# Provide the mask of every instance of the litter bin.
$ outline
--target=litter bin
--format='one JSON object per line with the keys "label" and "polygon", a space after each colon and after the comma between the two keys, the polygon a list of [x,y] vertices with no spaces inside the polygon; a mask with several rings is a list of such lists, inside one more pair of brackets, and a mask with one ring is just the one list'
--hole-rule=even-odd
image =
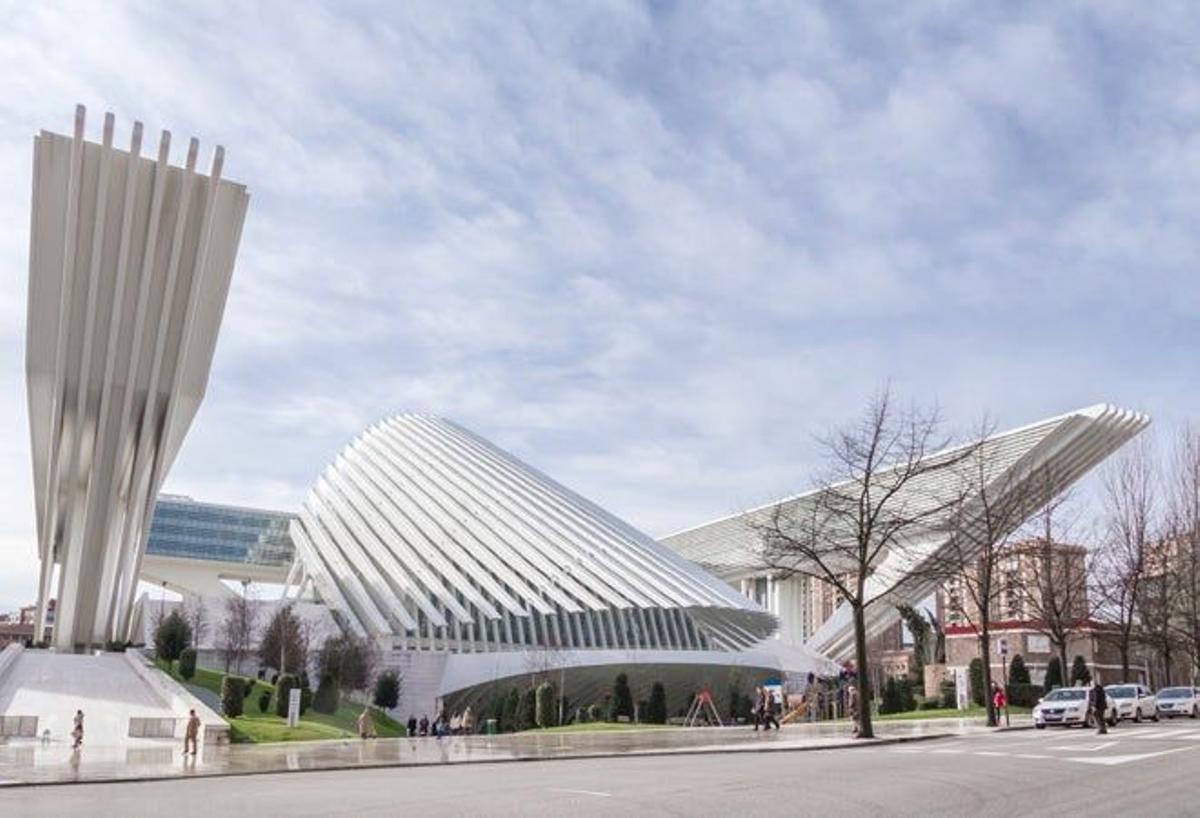
{"label": "litter bin", "polygon": [[497,720],[493,718],[486,720],[485,729],[486,734],[490,736],[496,735],[498,731]]}

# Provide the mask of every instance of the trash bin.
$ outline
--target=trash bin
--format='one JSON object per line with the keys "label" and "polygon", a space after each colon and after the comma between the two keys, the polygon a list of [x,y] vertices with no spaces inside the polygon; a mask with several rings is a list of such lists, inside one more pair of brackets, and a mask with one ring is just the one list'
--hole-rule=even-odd
{"label": "trash bin", "polygon": [[490,736],[496,735],[498,731],[497,720],[493,718],[486,720],[485,729],[486,734]]}

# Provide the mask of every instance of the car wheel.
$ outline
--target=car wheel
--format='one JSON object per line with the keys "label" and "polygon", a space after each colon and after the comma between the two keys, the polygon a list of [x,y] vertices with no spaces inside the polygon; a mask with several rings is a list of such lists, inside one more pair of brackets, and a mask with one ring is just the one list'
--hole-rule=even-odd
{"label": "car wheel", "polygon": [[1135,708],[1133,719],[1134,723],[1140,724],[1142,720],[1142,717],[1140,708]]}
{"label": "car wheel", "polygon": [[1108,718],[1108,723],[1110,727],[1114,727],[1118,724],[1118,719],[1114,713],[1113,715]]}
{"label": "car wheel", "polygon": [[1200,717],[1200,706],[1194,706],[1191,714],[1189,718],[1195,719]]}
{"label": "car wheel", "polygon": [[1046,724],[1035,724],[1035,728],[1040,730],[1045,729]]}
{"label": "car wheel", "polygon": [[1160,721],[1160,717],[1156,709],[1151,717],[1152,721],[1156,723]]}

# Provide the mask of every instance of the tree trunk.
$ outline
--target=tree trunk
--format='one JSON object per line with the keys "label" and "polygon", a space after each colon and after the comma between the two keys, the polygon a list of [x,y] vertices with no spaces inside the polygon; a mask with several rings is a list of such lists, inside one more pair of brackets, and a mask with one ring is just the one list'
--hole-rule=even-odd
{"label": "tree trunk", "polygon": [[991,693],[992,678],[990,664],[990,629],[989,624],[985,622],[981,628],[979,637],[981,653],[983,697],[987,713],[987,725],[991,727],[998,726],[998,716],[994,708]]}
{"label": "tree trunk", "polygon": [[1063,639],[1056,647],[1058,648],[1061,668],[1062,680],[1062,685],[1066,687],[1070,686],[1069,681],[1070,667],[1067,661],[1067,656],[1066,639]]}
{"label": "tree trunk", "polygon": [[853,611],[855,635],[858,687],[858,702],[859,738],[874,738],[871,714],[871,691],[867,652],[867,643],[864,608],[860,605],[853,605]]}
{"label": "tree trunk", "polygon": [[1129,682],[1129,670],[1130,666],[1129,655],[1129,646],[1127,641],[1122,641],[1120,648],[1122,673],[1122,677],[1121,682]]}

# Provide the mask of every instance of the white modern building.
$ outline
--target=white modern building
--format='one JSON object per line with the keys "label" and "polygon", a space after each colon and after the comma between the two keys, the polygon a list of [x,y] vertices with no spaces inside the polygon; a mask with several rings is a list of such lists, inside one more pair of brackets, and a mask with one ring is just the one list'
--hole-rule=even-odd
{"label": "white modern building", "polygon": [[785,672],[830,671],[829,663],[802,650],[771,652],[777,619],[727,585],[638,530],[469,431],[441,418],[400,414],[375,424],[348,445],[317,481],[291,530],[298,559],[293,581],[304,595],[315,590],[346,630],[377,641],[405,676],[403,709],[427,713],[434,699],[542,668],[564,673],[598,667],[606,685],[618,669],[688,667],[691,680],[723,679],[735,665],[758,677]]}
{"label": "white modern building", "polygon": [[[785,519],[800,519],[828,488],[820,488],[665,536],[662,543],[744,592],[780,619],[780,641],[839,660],[852,658],[854,639],[850,612],[828,585],[805,575],[781,576],[763,568],[761,525],[781,506]],[[1106,405],[1096,405],[992,436],[982,442],[969,444],[987,469],[984,480],[994,508],[1008,496],[1018,496],[1031,511],[1069,487],[1147,426],[1148,416]],[[897,604],[916,605],[937,591],[937,580],[921,576],[920,567],[947,544],[947,533],[932,519],[927,529],[901,552],[885,555],[868,581],[868,597],[889,596],[868,608],[868,637],[874,637],[897,622]],[[931,469],[908,483],[905,489],[911,496],[902,502],[936,502],[959,491],[963,477],[960,469]],[[952,462],[961,457],[963,446],[931,456],[931,462]]]}
{"label": "white modern building", "polygon": [[207,176],[197,172],[198,141],[190,140],[182,167],[170,164],[171,136],[163,131],[155,158],[142,157],[142,124],[134,122],[128,151],[114,146],[114,118],[106,114],[100,143],[85,140],[85,111],[77,108],[73,137],[44,131],[35,137],[26,366],[40,560],[38,634],[49,598],[58,598],[53,641],[61,651],[126,639],[154,501],[204,394],[249,198],[244,187],[222,178],[223,148],[217,147]]}

